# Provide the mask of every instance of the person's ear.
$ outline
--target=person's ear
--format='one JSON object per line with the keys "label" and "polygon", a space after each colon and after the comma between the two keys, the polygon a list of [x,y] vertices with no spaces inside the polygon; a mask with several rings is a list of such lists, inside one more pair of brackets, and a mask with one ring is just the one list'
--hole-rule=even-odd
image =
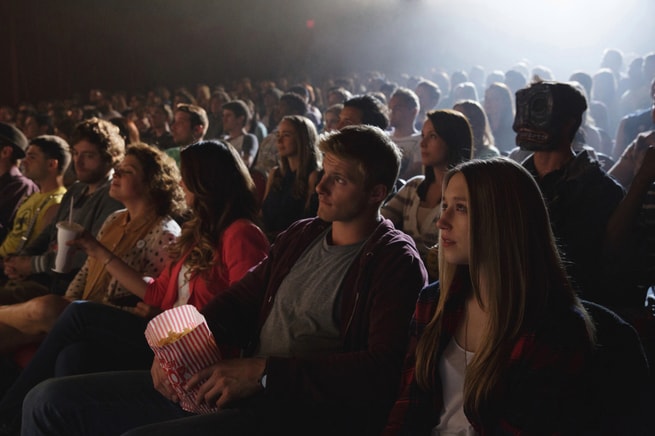
{"label": "person's ear", "polygon": [[48,168],[51,169],[58,170],[59,164],[59,163],[58,159],[53,158],[49,158],[51,159],[48,159]]}
{"label": "person's ear", "polygon": [[199,141],[201,137],[202,138],[204,130],[204,126],[202,125],[195,125],[192,130],[193,134],[194,141]]}
{"label": "person's ear", "polygon": [[388,194],[388,190],[383,184],[378,184],[372,187],[369,197],[370,204],[378,204],[384,201]]}
{"label": "person's ear", "polygon": [[0,158],[5,159],[6,159],[10,158],[13,152],[13,147],[10,145],[2,145],[4,146],[0,146]]}

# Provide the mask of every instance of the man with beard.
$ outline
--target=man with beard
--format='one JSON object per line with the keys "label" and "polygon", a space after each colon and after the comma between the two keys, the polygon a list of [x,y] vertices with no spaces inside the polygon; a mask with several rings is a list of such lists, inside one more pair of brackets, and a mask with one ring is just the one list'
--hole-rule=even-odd
{"label": "man with beard", "polygon": [[10,304],[25,301],[48,292],[63,294],[71,281],[86,259],[86,254],[80,250],[73,255],[72,270],[68,273],[53,273],[56,251],[57,231],[56,222],[68,220],[72,202],[72,221],[81,225],[95,236],[109,214],[123,207],[121,203],[110,198],[108,194],[114,166],[121,160],[124,154],[125,145],[117,127],[107,121],[92,118],[77,125],[71,137],[73,162],[78,181],[71,185],[62,200],[59,211],[52,221],[35,239],[15,256],[5,260],[5,274],[11,279],[0,291],[0,304]]}

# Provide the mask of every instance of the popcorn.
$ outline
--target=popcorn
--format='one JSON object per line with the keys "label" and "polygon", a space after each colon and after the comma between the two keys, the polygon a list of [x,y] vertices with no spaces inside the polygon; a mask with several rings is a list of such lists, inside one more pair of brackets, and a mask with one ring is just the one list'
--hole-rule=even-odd
{"label": "popcorn", "polygon": [[196,406],[195,401],[198,388],[187,391],[184,387],[188,380],[199,371],[215,363],[221,359],[220,353],[210,330],[203,315],[192,305],[184,305],[166,311],[151,320],[146,329],[145,334],[147,341],[163,369],[166,373],[171,384],[180,399],[180,405],[184,410],[194,413],[202,414],[215,412],[217,408],[206,405]]}
{"label": "popcorn", "polygon": [[182,332],[177,332],[173,330],[169,330],[168,335],[167,337],[163,338],[159,341],[158,346],[161,347],[168,345],[176,341],[188,333],[192,331],[192,329],[187,327],[188,328],[184,328]]}

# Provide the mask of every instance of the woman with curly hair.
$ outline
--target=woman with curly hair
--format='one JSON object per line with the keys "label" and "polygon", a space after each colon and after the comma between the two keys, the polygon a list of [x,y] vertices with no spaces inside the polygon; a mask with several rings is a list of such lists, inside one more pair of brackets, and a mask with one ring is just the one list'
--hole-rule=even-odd
{"label": "woman with curly hair", "polygon": [[[115,169],[109,192],[110,197],[122,203],[127,208],[115,212],[106,219],[98,234],[99,244],[110,247],[117,258],[140,274],[155,276],[161,272],[165,264],[164,250],[180,233],[180,226],[169,216],[183,209],[183,192],[179,185],[179,172],[173,160],[153,147],[138,142],[128,148],[124,158]],[[0,352],[6,353],[21,345],[37,342],[48,332],[61,313],[71,301],[80,300],[94,301],[115,306],[133,306],[138,299],[109,274],[102,262],[95,258],[88,258],[69,286],[64,296],[49,294],[19,304],[0,307]]]}
{"label": "woman with curly hair", "polygon": [[237,281],[252,267],[267,255],[268,243],[260,229],[254,224],[257,212],[256,200],[253,193],[254,185],[248,171],[233,147],[219,141],[214,140],[200,142],[185,148],[181,154],[181,187],[193,216],[183,225],[180,237],[167,251],[171,263],[157,279],[144,280],[142,275],[119,260],[111,250],[96,241],[87,233],[72,243],[86,251],[89,256],[101,260],[107,271],[133,294],[145,301],[136,308],[144,315],[185,304],[192,304],[200,308],[210,300],[215,293]]}
{"label": "woman with curly hair", "polygon": [[[267,238],[255,224],[257,209],[253,182],[242,160],[231,146],[220,141],[212,140],[192,144],[181,151],[181,185],[192,216],[182,227],[181,236],[168,248],[162,245],[157,251],[160,260],[170,260],[156,279],[145,277],[114,252],[113,247],[104,245],[87,233],[70,243],[85,250],[92,261],[98,262],[125,290],[141,299],[130,312],[103,304],[87,302],[69,304],[43,342],[32,360],[6,394],[0,406],[0,420],[8,417],[15,425],[24,395],[37,383],[50,377],[113,370],[150,368],[153,357],[143,333],[150,318],[161,311],[185,304],[192,304],[200,309],[215,295],[242,278],[247,271],[267,256],[269,245]],[[226,357],[237,350],[223,350]]]}
{"label": "woman with curly hair", "polygon": [[319,152],[317,147],[318,135],[313,123],[308,119],[302,116],[287,116],[280,122],[277,132],[277,146],[280,164],[271,170],[269,176],[262,208],[263,223],[268,236],[272,239],[296,220],[314,215],[317,211],[311,204],[310,200],[318,181],[320,161]]}

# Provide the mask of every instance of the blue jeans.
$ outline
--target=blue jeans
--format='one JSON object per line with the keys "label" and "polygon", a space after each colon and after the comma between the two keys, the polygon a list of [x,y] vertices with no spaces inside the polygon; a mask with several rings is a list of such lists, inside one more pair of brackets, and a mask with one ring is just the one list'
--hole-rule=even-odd
{"label": "blue jeans", "polygon": [[263,422],[275,428],[275,424],[267,419],[262,419],[261,413],[268,415],[274,408],[263,407],[226,409],[217,413],[205,415],[194,415],[184,411],[176,404],[159,394],[154,388],[149,371],[122,371],[73,376],[47,380],[30,391],[24,402],[22,436],[51,435],[117,435],[122,434],[131,436],[144,435],[219,435],[223,436],[275,434],[271,429],[259,429],[259,424]]}
{"label": "blue jeans", "polygon": [[175,403],[168,400],[154,389],[149,371],[123,371],[89,374],[51,379],[41,383],[29,392],[23,405],[22,436],[50,435],[75,436],[79,435],[168,436],[188,435],[201,436],[245,436],[310,435],[317,436],[349,435],[366,436],[380,433],[380,427],[373,432],[365,426],[365,416],[343,414],[347,411],[339,405],[332,403],[317,404],[310,402],[287,401],[268,397],[265,392],[230,405],[230,408],[206,415],[194,415],[184,411]]}
{"label": "blue jeans", "polygon": [[64,435],[118,435],[134,427],[177,417],[184,417],[184,412],[177,405],[167,400],[154,390],[148,371],[131,371],[129,372],[112,372],[73,376],[47,380],[31,390],[25,399],[22,431],[23,435],[59,434]]}
{"label": "blue jeans", "polygon": [[148,320],[109,306],[88,302],[74,302],[67,307],[44,340],[31,361],[8,390],[0,402],[0,418],[3,422],[18,425],[22,403],[27,393],[39,383],[49,378],[111,370],[136,369],[150,368],[154,356],[146,342],[144,333]]}

